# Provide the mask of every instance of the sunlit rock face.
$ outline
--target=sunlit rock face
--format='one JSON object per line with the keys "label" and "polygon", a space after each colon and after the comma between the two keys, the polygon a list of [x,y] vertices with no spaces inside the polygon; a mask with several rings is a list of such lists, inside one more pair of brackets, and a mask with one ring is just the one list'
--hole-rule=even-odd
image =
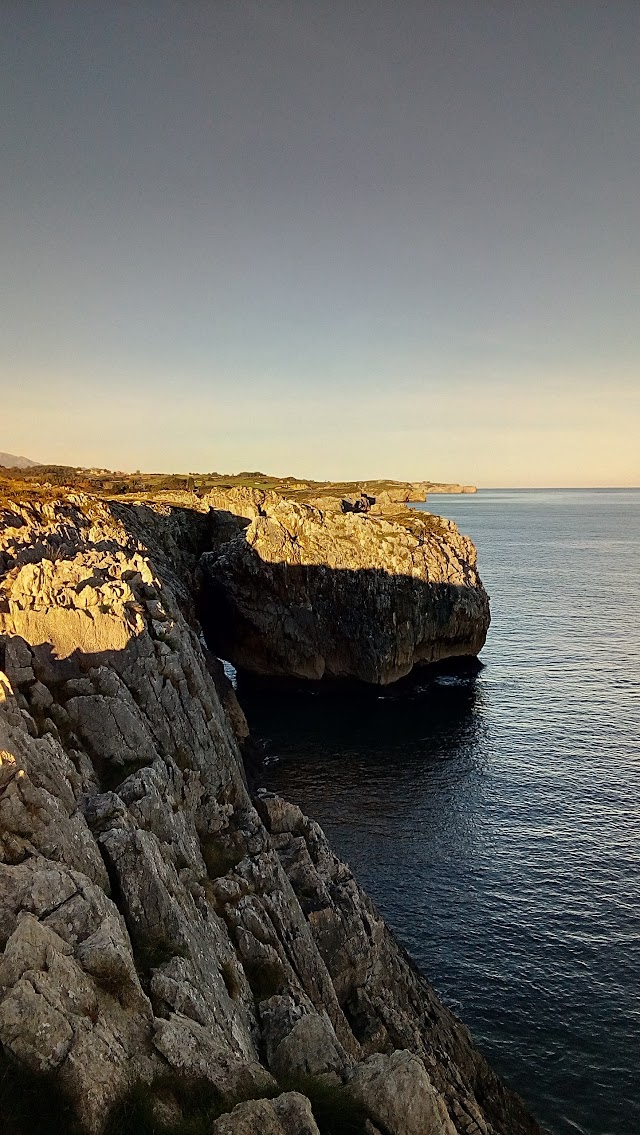
{"label": "sunlit rock face", "polygon": [[110,506],[87,497],[46,504],[6,505],[0,517],[0,1131],[29,1135],[47,1114],[53,1131],[85,1135],[175,1134],[188,1128],[226,1135],[319,1135],[339,1113],[369,1135],[540,1135],[536,1123],[485,1063],[464,1029],[416,971],[348,870],[332,853],[319,826],[277,796],[250,799],[240,755],[247,724],[216,660],[205,650],[193,612],[189,583],[210,523],[206,514],[171,508]]}
{"label": "sunlit rock face", "polygon": [[478,654],[484,644],[490,619],[488,598],[477,572],[475,547],[450,521],[408,509],[380,515],[315,507],[282,499],[273,494],[236,491],[227,497],[217,493],[215,508],[227,510],[217,515],[245,517],[233,532],[227,519],[218,548],[203,556],[200,566],[201,613],[208,638],[215,651],[246,672],[273,677],[306,679],[341,678],[385,685],[407,675],[413,667]]}

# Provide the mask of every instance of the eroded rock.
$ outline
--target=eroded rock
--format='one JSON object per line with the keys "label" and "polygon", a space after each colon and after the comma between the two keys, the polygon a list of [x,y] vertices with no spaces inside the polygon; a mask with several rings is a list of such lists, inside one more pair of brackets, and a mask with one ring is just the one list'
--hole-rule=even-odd
{"label": "eroded rock", "polygon": [[234,490],[225,502],[218,492],[215,505],[238,510],[243,526],[200,560],[200,606],[208,640],[219,654],[247,673],[269,677],[304,679],[353,679],[384,685],[408,674],[413,667],[465,656],[476,656],[484,644],[489,623],[489,601],[477,572],[475,547],[451,522],[406,508],[390,517],[357,511],[326,510],[280,498],[274,493]]}
{"label": "eroded rock", "polygon": [[[192,1114],[191,1085],[204,1083],[221,1116],[211,1128],[218,1135],[319,1135],[312,1109],[350,1100],[368,1134],[539,1135],[537,1125],[483,1061],[466,1032],[418,974],[346,867],[333,855],[318,825],[289,803],[269,795],[254,804],[248,795],[240,750],[247,728],[233,693],[205,648],[193,611],[192,575],[209,533],[215,545],[215,518],[185,509],[118,505],[73,496],[59,502],[2,507],[0,551],[0,1059],[26,1076],[49,1073],[65,1095],[83,1135],[101,1135],[113,1111],[135,1091],[146,1093],[165,1135]],[[258,544],[265,530],[277,564],[296,534],[306,551],[290,566],[307,568],[317,530],[317,509],[271,513],[263,500],[250,523]],[[462,591],[483,607],[483,594],[462,549],[447,569]],[[341,540],[352,541],[367,516],[347,512],[336,518],[336,558]],[[391,527],[388,536],[402,563],[419,546]],[[28,1126],[7,1125],[0,1100],[0,1121],[15,1135],[29,1135]],[[381,588],[371,609],[386,595],[391,609],[398,596]],[[378,680],[393,672],[377,653]],[[301,1092],[277,1092],[296,1078]]]}
{"label": "eroded rock", "polygon": [[355,1067],[347,1080],[350,1095],[364,1106],[372,1119],[382,1130],[391,1130],[397,1135],[456,1135],[456,1129],[450,1119],[445,1102],[435,1090],[420,1059],[408,1051],[396,1051],[389,1055],[377,1053]]}

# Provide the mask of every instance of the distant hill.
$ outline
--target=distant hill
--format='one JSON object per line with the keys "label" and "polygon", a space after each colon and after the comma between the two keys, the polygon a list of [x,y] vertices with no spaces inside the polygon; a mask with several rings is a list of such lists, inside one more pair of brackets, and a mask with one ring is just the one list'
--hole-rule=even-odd
{"label": "distant hill", "polygon": [[0,452],[0,467],[11,467],[26,468],[35,466],[39,463],[25,457],[2,452]]}

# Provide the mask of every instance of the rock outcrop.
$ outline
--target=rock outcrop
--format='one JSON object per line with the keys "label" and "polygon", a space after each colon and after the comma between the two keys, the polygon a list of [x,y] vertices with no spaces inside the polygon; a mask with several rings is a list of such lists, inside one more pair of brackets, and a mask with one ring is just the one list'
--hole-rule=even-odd
{"label": "rock outcrop", "polygon": [[109,506],[87,497],[3,508],[0,517],[0,1128],[4,1135],[34,1135],[46,1129],[86,1135],[197,1132],[220,1135],[328,1135],[339,1116],[364,1135],[539,1135],[539,1127],[476,1051],[466,1030],[441,1003],[399,946],[347,867],[333,855],[318,825],[285,801],[266,794],[250,799],[240,751],[247,731],[241,712],[194,620],[190,583],[208,519],[177,508]]}
{"label": "rock outcrop", "polygon": [[319,680],[324,678],[353,679],[384,685],[407,675],[413,667],[478,654],[484,643],[489,623],[489,600],[477,573],[475,547],[450,521],[405,508],[392,514],[320,508],[283,499],[272,493],[238,489],[206,499],[226,518],[217,547],[202,558],[200,570],[201,613],[207,636],[215,651],[246,672],[271,677]]}
{"label": "rock outcrop", "polygon": [[477,487],[473,485],[464,485],[457,483],[446,483],[424,482],[420,486],[424,486],[425,494],[468,494],[477,492]]}
{"label": "rock outcrop", "polygon": [[401,501],[410,502],[425,501],[430,493],[446,493],[451,494],[474,493],[478,490],[476,486],[457,483],[439,483],[427,481],[405,483],[395,482],[388,482],[386,488],[381,492],[374,489],[376,482],[364,483],[363,488],[367,493],[370,489],[379,500],[384,493],[390,501],[397,502]]}

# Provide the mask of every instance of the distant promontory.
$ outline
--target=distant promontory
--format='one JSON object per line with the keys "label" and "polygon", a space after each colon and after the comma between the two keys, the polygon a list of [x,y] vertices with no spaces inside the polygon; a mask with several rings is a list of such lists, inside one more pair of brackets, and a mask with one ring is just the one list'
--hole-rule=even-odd
{"label": "distant promontory", "polygon": [[341,499],[368,496],[379,502],[395,503],[425,501],[430,494],[476,493],[476,486],[425,480],[407,481],[388,479],[366,479],[351,481],[319,481],[293,476],[278,477],[258,471],[245,471],[235,474],[217,473],[150,473],[114,471],[98,467],[85,468],[68,466],[38,464],[26,458],[0,452],[0,467],[4,466],[3,475],[42,484],[110,496],[120,496],[184,492],[202,495],[214,490],[226,490],[239,488],[274,492],[301,503],[315,502],[328,497]]}

